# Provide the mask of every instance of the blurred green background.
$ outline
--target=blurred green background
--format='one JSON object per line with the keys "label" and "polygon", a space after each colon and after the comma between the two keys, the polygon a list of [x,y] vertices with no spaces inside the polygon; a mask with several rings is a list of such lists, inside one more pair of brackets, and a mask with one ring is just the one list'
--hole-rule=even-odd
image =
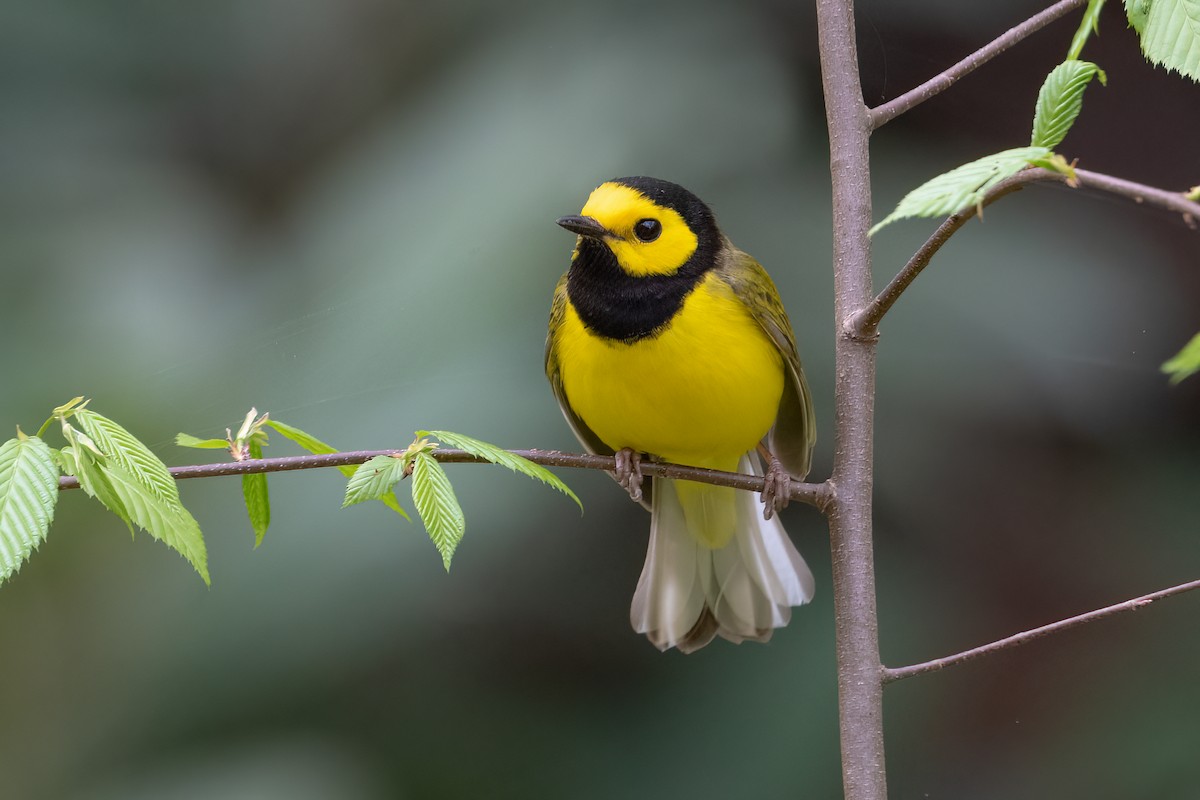
{"label": "blurred green background", "polygon": [[[176,464],[204,458],[172,446],[176,431],[218,437],[253,405],[346,449],[404,446],[415,428],[450,428],[510,447],[576,447],[541,374],[549,297],[573,243],[552,221],[579,208],[593,186],[614,175],[649,174],[679,181],[713,204],[727,233],[772,270],[796,326],[822,424],[815,478],[827,476],[832,447],[832,331],[828,172],[811,3],[405,2],[389,0],[188,2],[8,0],[0,29],[0,335],[2,419],[33,431],[52,407],[82,393]],[[342,481],[332,472],[272,476],[273,527],[255,552],[235,478],[187,482],[181,492],[206,531],[214,586],[208,590],[179,557],[72,493],[63,497],[49,541],[0,593],[0,782],[10,798],[385,798],[836,797],[840,790],[828,546],[823,520],[803,506],[785,512],[791,533],[817,573],[818,597],[766,646],[715,644],[696,655],[661,654],[628,628],[628,607],[643,555],[649,518],[601,474],[564,473],[588,509],[498,469],[450,467],[469,525],[449,577],[422,531],[375,504],[339,510]],[[1170,389],[1156,368],[1200,327],[1197,235],[1166,215],[1115,200],[1038,186],[994,206],[949,244],[884,324],[878,385],[877,559],[883,657],[891,666],[923,660],[1198,576],[1198,380]],[[891,686],[885,695],[890,785],[896,798],[1178,798],[1200,783],[1198,596],[1188,596],[969,666]],[[1054,26],[878,134],[873,142],[877,219],[917,182],[983,153],[1025,143],[1040,78],[1065,54],[1075,19]],[[1109,70],[1110,87],[1089,89],[1081,121],[1060,149],[1089,168],[1178,189],[1200,182],[1193,132],[1200,120],[1200,88],[1142,63],[1116,3],[1085,54]],[[896,96],[1037,10],[1039,4],[861,3],[860,54],[868,103]],[[921,220],[892,226],[876,241],[876,277],[886,281],[934,226]],[[295,453],[277,437],[267,455]]]}

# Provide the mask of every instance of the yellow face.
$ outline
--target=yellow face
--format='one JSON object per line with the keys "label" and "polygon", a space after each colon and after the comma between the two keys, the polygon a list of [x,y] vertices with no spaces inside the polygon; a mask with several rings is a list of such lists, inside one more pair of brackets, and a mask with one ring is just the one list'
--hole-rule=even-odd
{"label": "yellow face", "polygon": [[698,246],[697,236],[688,226],[680,214],[673,209],[658,205],[637,190],[609,181],[593,191],[581,212],[583,216],[592,217],[609,232],[603,239],[624,271],[633,276],[663,275],[675,273],[692,255]]}

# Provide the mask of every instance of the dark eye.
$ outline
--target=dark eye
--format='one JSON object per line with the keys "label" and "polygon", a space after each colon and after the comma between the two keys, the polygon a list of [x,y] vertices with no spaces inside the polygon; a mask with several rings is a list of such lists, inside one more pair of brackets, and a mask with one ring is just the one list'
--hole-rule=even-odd
{"label": "dark eye", "polygon": [[646,218],[637,222],[634,227],[634,232],[638,239],[643,242],[650,242],[656,240],[660,235],[662,231],[662,225],[657,219]]}

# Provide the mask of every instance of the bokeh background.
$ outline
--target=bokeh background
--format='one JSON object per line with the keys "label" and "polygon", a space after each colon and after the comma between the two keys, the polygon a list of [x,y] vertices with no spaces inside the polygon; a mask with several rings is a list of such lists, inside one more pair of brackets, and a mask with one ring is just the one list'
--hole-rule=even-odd
{"label": "bokeh background", "polygon": [[[346,449],[404,446],[416,428],[450,428],[508,446],[575,447],[541,374],[547,303],[573,243],[552,221],[579,208],[593,185],[613,175],[652,174],[681,182],[712,203],[729,235],[772,269],[796,327],[822,424],[815,478],[829,474],[833,369],[828,173],[810,2],[399,2],[395,0],[251,0],[175,3],[8,0],[0,27],[1,418],[34,431],[52,407],[82,393],[176,464],[206,455],[173,447],[176,431],[218,437],[253,405]],[[659,653],[628,628],[628,607],[643,556],[648,520],[603,474],[564,473],[587,508],[494,468],[450,467],[469,525],[449,576],[422,531],[376,504],[339,510],[342,481],[332,472],[272,476],[273,528],[255,551],[235,478],[187,482],[181,491],[206,532],[214,586],[208,590],[177,555],[71,494],[62,498],[50,538],[0,594],[0,779],[7,798],[386,798],[837,797],[840,791],[828,544],[822,519],[804,506],[785,512],[791,534],[815,568],[820,592],[768,646],[716,644],[691,657]],[[1171,389],[1157,368],[1200,327],[1200,237],[1172,217],[1117,200],[1039,186],[995,205],[947,246],[883,325],[878,386],[877,558],[883,656],[891,666],[923,660],[1199,576],[1200,379]],[[1190,797],[1200,781],[1200,596],[1188,596],[971,665],[891,686],[885,695],[890,785],[896,798]],[[1060,149],[1087,167],[1179,190],[1199,182],[1200,87],[1144,64],[1114,2],[1085,53],[1109,71],[1110,86],[1089,88],[1081,121]],[[984,153],[1025,143],[1040,78],[1063,57],[1076,22],[1061,21],[875,136],[876,217],[919,181]],[[862,2],[858,41],[868,102],[878,103],[925,79],[1038,9],[1039,3]],[[876,241],[877,280],[891,276],[935,223],[895,224]],[[269,456],[296,452],[273,440]]]}

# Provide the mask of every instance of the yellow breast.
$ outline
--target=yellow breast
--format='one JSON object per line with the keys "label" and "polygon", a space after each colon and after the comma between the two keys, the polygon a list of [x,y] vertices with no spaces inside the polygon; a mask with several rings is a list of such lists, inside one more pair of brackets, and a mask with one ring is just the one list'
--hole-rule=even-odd
{"label": "yellow breast", "polygon": [[784,369],[781,354],[730,288],[711,273],[688,296],[679,312],[660,335],[625,345],[589,333],[570,303],[555,339],[564,391],[571,407],[597,436],[615,450],[627,447],[681,463],[733,471],[740,456],[753,448],[774,423],[783,389]]}

